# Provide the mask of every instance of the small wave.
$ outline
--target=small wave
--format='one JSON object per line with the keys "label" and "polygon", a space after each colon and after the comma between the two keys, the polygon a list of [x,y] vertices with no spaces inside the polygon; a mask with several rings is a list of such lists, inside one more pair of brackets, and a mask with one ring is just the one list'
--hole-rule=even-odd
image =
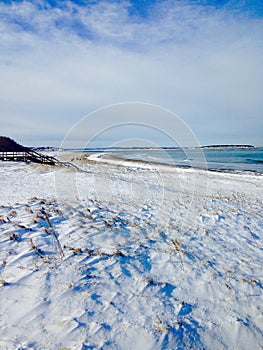
{"label": "small wave", "polygon": [[263,160],[261,159],[255,159],[247,158],[246,161],[246,163],[251,164],[263,164]]}
{"label": "small wave", "polygon": [[219,162],[218,159],[208,159],[207,162],[198,161],[197,159],[189,158],[184,158],[178,159],[163,157],[155,157],[144,152],[143,153],[137,152],[130,153],[110,152],[97,152],[94,154],[88,154],[87,160],[114,165],[127,167],[136,167],[145,168],[163,166],[182,168],[193,168],[213,171],[220,172],[242,174],[247,174],[249,173],[259,175],[263,173],[263,160],[261,159],[246,158],[241,162]]}

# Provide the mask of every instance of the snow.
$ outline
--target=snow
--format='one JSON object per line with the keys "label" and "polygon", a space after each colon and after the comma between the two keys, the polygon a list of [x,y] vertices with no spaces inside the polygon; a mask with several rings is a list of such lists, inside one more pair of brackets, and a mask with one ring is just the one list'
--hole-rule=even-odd
{"label": "snow", "polygon": [[[263,349],[263,222],[262,205],[263,197],[262,176],[211,172],[200,170],[174,168],[166,166],[145,167],[140,163],[128,163],[123,164],[92,161],[79,157],[75,162],[83,171],[18,163],[2,163],[0,169],[0,349],[174,349]],[[64,157],[73,157],[65,152]]]}

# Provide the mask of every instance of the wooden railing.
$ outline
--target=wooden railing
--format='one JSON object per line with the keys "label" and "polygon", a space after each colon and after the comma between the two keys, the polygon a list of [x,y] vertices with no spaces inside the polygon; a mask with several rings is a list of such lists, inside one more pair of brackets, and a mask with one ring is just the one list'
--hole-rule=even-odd
{"label": "wooden railing", "polygon": [[45,164],[50,165],[54,165],[70,167],[72,168],[79,169],[77,166],[71,163],[67,162],[62,162],[57,159],[54,157],[46,155],[44,155],[32,149],[30,149],[20,152],[6,152],[0,151],[0,160],[3,161],[16,161],[31,162]]}
{"label": "wooden railing", "polygon": [[15,152],[0,152],[0,160],[5,161],[22,161],[27,162],[43,163],[53,165],[55,165],[57,161],[55,158],[41,154],[32,150],[27,150],[29,151]]}
{"label": "wooden railing", "polygon": [[5,161],[27,161],[27,152],[0,152],[0,160]]}

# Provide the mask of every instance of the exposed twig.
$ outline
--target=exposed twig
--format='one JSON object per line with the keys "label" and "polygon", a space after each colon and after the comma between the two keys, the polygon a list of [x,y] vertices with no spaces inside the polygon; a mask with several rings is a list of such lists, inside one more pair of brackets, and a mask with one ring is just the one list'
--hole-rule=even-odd
{"label": "exposed twig", "polygon": [[41,257],[43,257],[42,250],[39,248],[34,244],[32,239],[30,237],[31,249],[32,250],[33,250]]}
{"label": "exposed twig", "polygon": [[180,247],[181,243],[176,239],[172,239],[171,241],[175,247],[175,250],[178,252],[179,256],[182,266],[182,267],[184,271],[184,265],[183,260],[181,254],[181,253],[185,253],[183,249],[181,248]]}
{"label": "exposed twig", "polygon": [[59,240],[58,236],[52,226],[48,216],[44,209],[43,208],[41,212],[44,214],[44,215],[48,225],[50,227],[50,231],[54,238],[55,238],[55,243],[56,241],[57,248],[60,254],[61,260],[64,256],[65,255]]}
{"label": "exposed twig", "polygon": [[254,241],[255,244],[257,248],[259,248],[258,244],[255,238],[254,234],[248,226],[245,226],[245,229],[249,232],[251,236]]}

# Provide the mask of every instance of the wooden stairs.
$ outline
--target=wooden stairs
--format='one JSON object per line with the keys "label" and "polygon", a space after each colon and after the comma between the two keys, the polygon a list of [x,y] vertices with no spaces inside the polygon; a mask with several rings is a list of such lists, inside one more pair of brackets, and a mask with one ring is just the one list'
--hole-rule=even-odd
{"label": "wooden stairs", "polygon": [[18,152],[0,152],[0,160],[3,161],[17,161],[30,162],[43,164],[50,165],[64,166],[73,167],[77,169],[78,169],[78,167],[71,163],[67,162],[62,162],[58,160],[54,157],[46,155],[44,155],[32,149],[28,149]]}

